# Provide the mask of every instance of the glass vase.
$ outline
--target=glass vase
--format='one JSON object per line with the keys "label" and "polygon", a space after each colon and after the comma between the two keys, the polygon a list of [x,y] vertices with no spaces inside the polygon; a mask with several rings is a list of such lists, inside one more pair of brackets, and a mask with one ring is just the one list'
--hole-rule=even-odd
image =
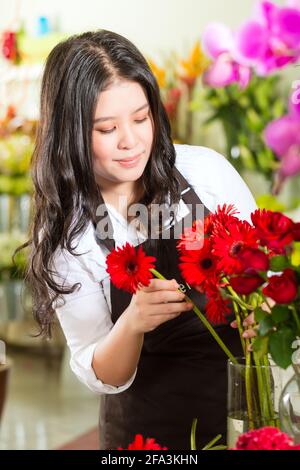
{"label": "glass vase", "polygon": [[236,358],[237,363],[233,363],[230,359],[228,362],[228,383],[227,406],[227,444],[228,448],[233,448],[240,434],[244,433],[252,429],[256,429],[265,426],[274,426],[279,427],[279,399],[282,388],[281,383],[281,372],[279,366],[270,364],[267,358],[258,361],[246,360],[244,357]]}
{"label": "glass vase", "polygon": [[279,402],[279,408],[280,426],[281,430],[285,432],[291,436],[294,440],[295,444],[300,444],[300,369],[298,365],[297,368],[295,367],[295,373],[286,384],[282,391]]}

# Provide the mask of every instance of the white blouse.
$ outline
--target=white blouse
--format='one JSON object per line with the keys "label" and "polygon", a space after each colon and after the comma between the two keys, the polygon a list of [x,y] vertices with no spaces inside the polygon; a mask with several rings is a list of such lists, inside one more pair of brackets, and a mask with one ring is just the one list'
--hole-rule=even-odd
{"label": "white blouse", "polygon": [[[76,250],[81,256],[75,257],[64,250],[57,251],[54,258],[54,266],[66,285],[72,285],[80,281],[82,287],[73,293],[64,296],[65,302],[64,306],[56,308],[56,312],[71,352],[70,366],[76,376],[94,392],[100,394],[120,393],[128,388],[132,383],[135,377],[136,371],[127,383],[119,387],[106,384],[97,378],[91,365],[95,348],[106,336],[113,326],[111,317],[110,282],[106,267],[106,256],[108,252],[96,243],[93,224],[91,222],[84,232],[76,240]],[[238,173],[226,158],[214,151],[205,147],[184,145],[175,145],[176,155],[176,166],[181,173],[193,188],[203,203],[213,213],[219,204],[234,204],[239,211],[239,218],[250,221],[250,213],[256,209],[254,198],[246,185]],[[132,223],[129,228],[127,222],[116,209],[107,204],[107,208],[113,225],[114,235],[116,246],[121,246],[127,241],[134,245],[144,242],[142,235],[133,230]],[[177,217],[178,221],[189,212],[187,207],[181,198]]]}

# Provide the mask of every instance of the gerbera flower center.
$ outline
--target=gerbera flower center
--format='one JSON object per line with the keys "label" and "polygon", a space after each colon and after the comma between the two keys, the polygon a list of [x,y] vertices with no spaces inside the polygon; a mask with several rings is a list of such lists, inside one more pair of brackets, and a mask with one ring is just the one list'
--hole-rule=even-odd
{"label": "gerbera flower center", "polygon": [[231,256],[235,256],[239,254],[244,244],[242,241],[238,241],[238,242],[233,243],[230,249],[230,254]]}
{"label": "gerbera flower center", "polygon": [[201,260],[201,267],[204,269],[209,269],[211,268],[213,264],[211,258],[205,258]]}
{"label": "gerbera flower center", "polygon": [[134,274],[138,271],[137,264],[132,262],[129,262],[127,265],[127,272],[131,273],[129,274]]}

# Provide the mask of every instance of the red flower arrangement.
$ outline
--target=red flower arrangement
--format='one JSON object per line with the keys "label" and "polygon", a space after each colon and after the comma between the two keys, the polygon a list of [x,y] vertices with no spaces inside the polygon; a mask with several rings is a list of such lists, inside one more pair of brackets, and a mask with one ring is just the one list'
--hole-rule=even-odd
{"label": "red flower arrangement", "polygon": [[[233,205],[224,205],[201,221],[194,222],[193,226],[186,229],[177,244],[180,257],[180,269],[185,282],[207,295],[206,318],[194,305],[194,310],[219,343],[229,357],[234,358],[210,325],[224,322],[231,311],[230,302],[234,304],[241,340],[246,355],[251,343],[258,351],[263,341],[265,351],[267,346],[276,364],[284,368],[291,364],[290,344],[300,335],[300,297],[299,293],[300,267],[293,265],[292,260],[294,242],[300,241],[300,223],[295,223],[282,213],[265,210],[257,210],[251,214],[252,224],[238,219],[236,210]],[[144,253],[140,246],[137,250],[128,243],[123,247],[115,250],[107,256],[107,270],[111,277],[111,281],[118,287],[132,293],[136,292],[140,284],[147,286],[153,276],[164,278],[155,269],[155,258]],[[242,323],[252,311],[257,322],[257,338],[251,341],[243,338],[243,330]],[[269,303],[268,298],[274,300],[274,305],[269,307],[269,312],[260,307]],[[278,335],[286,344],[280,349],[277,344]],[[187,301],[192,301],[186,296]]]}
{"label": "red flower arrangement", "polygon": [[[233,205],[224,205],[201,221],[197,221],[184,231],[177,245],[180,260],[179,267],[183,277],[187,284],[206,294],[205,316],[194,304],[193,309],[198,316],[233,363],[238,362],[211,325],[226,322],[232,303],[234,311],[247,366],[269,366],[268,353],[279,367],[286,368],[292,363],[292,344],[300,335],[300,267],[293,262],[293,255],[296,242],[300,241],[300,224],[294,222],[283,214],[265,210],[257,210],[251,214],[252,224],[238,219],[236,210]],[[146,256],[140,246],[137,250],[127,243],[125,247],[113,251],[107,258],[107,270],[116,286],[134,293],[138,289],[139,284],[148,285],[152,276],[165,279],[154,267],[155,258]],[[257,369],[259,376],[255,381],[257,403],[253,403],[252,396],[254,384],[250,374],[246,374],[245,381],[247,401],[247,410],[250,428],[256,426],[254,416],[264,416],[264,421],[259,421],[259,427],[266,425],[277,425],[268,378]],[[255,338],[245,337],[243,323],[250,313],[254,313],[257,334]],[[185,300],[192,303],[190,298],[186,295]]]}
{"label": "red flower arrangement", "polygon": [[124,449],[120,447],[119,446],[117,450],[168,450],[168,448],[167,447],[163,447],[159,444],[156,442],[154,438],[145,438],[140,434],[136,434],[135,437],[134,441],[128,445],[127,449]]}
{"label": "red flower arrangement", "polygon": [[[300,300],[299,292],[300,268],[292,263],[294,243],[300,240],[299,223],[295,223],[282,213],[263,210],[257,210],[251,214],[252,224],[238,219],[233,206],[224,206],[218,208],[215,214],[207,216],[203,224],[197,222],[192,228],[194,235],[192,235],[190,227],[182,236],[178,244],[180,255],[180,269],[185,280],[201,292],[205,292],[207,297],[206,314],[211,323],[226,321],[226,316],[229,312],[228,299],[233,300],[245,354],[249,345],[243,338],[242,323],[251,311],[259,323],[257,339],[252,341],[254,349],[261,345],[268,346],[275,363],[284,368],[291,364],[291,343],[300,333],[300,320],[299,316]],[[193,249],[193,239],[198,240],[197,232],[202,234],[204,229],[204,242],[202,247]],[[285,343],[286,354],[282,354],[282,348],[277,346],[279,334]],[[268,313],[260,307],[269,303],[268,297],[274,301],[273,307],[269,306]]]}
{"label": "red flower arrangement", "polygon": [[280,431],[278,428],[274,427],[267,426],[262,428],[250,431],[240,435],[236,443],[236,447],[229,450],[300,450],[300,445],[294,445],[294,441],[285,433]]}

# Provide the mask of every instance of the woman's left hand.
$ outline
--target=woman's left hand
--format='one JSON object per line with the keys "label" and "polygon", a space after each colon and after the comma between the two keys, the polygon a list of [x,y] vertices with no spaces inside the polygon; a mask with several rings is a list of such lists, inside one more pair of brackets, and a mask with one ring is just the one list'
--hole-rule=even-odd
{"label": "woman's left hand", "polygon": [[[242,336],[246,339],[250,339],[256,336],[256,331],[259,325],[255,323],[254,312],[253,312],[247,316],[243,322],[243,326],[247,329],[243,332]],[[269,303],[265,302],[261,304],[261,309],[271,314],[270,305],[272,308],[275,303],[272,299],[268,298],[267,300],[268,302]],[[237,321],[235,320],[230,324],[233,328],[237,328]]]}
{"label": "woman's left hand", "polygon": [[[256,336],[256,332],[255,329],[256,329],[258,325],[255,326],[255,324],[254,313],[252,313],[248,315],[243,322],[243,326],[248,329],[246,329],[243,333],[242,336],[247,339],[252,338]],[[237,321],[235,320],[230,324],[232,328],[237,328]]]}

